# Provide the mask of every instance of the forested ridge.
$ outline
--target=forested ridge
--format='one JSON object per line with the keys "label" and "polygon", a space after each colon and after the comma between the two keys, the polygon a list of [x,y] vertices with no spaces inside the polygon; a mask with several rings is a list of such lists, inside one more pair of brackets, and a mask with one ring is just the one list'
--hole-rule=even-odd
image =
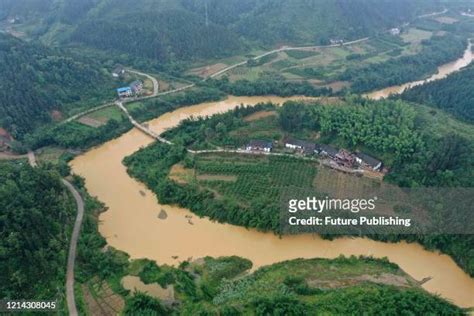
{"label": "forested ridge", "polygon": [[25,164],[19,164],[0,162],[0,271],[0,298],[23,299],[30,298],[51,300],[57,298],[64,288],[66,261],[69,237],[76,208],[75,204],[60,180],[60,176],[55,171],[42,168],[33,168]]}
{"label": "forested ridge", "polygon": [[[406,0],[394,1],[360,0],[351,1],[333,0],[296,0],[291,2],[280,0],[225,0],[184,0],[174,1],[162,0],[158,1],[144,0],[133,1],[127,0],[89,0],[85,1],[65,0],[58,1],[38,0],[44,5],[41,10],[37,8],[28,0],[20,0],[28,7],[43,19],[33,19],[36,27],[31,30],[29,35],[37,38],[64,43],[78,42],[91,47],[154,59],[163,62],[178,60],[202,59],[229,56],[248,51],[248,46],[273,47],[280,44],[328,44],[332,38],[349,40],[377,34],[415,18],[417,12],[436,9],[438,5],[425,0],[410,1]],[[19,4],[7,4],[5,12],[19,12]],[[49,8],[49,13],[44,13],[44,8]]]}
{"label": "forested ridge", "polygon": [[10,131],[14,137],[22,137],[26,132],[30,132],[40,125],[51,121],[51,111],[56,110],[63,111],[65,105],[84,101],[89,98],[102,97],[109,97],[113,94],[111,78],[99,65],[91,63],[87,60],[79,60],[70,57],[56,50],[44,47],[40,44],[28,43],[8,35],[0,33],[0,125]]}
{"label": "forested ridge", "polygon": [[472,66],[450,75],[446,78],[441,80],[431,82],[405,91],[401,96],[403,99],[432,106],[451,113],[458,118],[462,120],[474,123],[474,66]]}

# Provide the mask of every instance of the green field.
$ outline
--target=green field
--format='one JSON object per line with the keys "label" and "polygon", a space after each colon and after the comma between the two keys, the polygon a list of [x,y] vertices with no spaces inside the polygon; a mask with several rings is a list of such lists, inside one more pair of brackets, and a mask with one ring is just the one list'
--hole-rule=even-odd
{"label": "green field", "polygon": [[[281,157],[265,157],[246,155],[218,155],[214,154],[210,155],[198,155],[195,159],[195,169],[197,176],[204,180],[198,180],[199,185],[210,189],[218,194],[235,200],[240,204],[248,205],[256,202],[256,200],[265,200],[271,203],[278,200],[288,188],[292,187],[307,188],[311,188],[316,174],[316,163],[293,158]],[[207,175],[217,176],[205,181]],[[235,177],[235,181],[231,180],[225,180],[230,176]],[[218,179],[222,176],[222,180]]]}
{"label": "green field", "polygon": [[124,117],[123,112],[114,105],[108,107],[91,113],[86,116],[102,122],[106,122],[112,119],[113,119],[117,121],[121,121]]}

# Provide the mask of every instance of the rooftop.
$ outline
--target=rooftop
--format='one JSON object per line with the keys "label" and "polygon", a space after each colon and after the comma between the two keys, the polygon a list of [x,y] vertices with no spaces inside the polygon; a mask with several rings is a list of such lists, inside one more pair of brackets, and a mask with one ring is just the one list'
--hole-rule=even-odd
{"label": "rooftop", "polygon": [[366,163],[372,167],[376,167],[381,164],[381,163],[382,162],[377,159],[363,153],[357,153],[356,156]]}
{"label": "rooftop", "polygon": [[286,142],[286,144],[289,144],[297,146],[304,148],[314,148],[315,146],[315,144],[314,143],[302,140],[289,138]]}
{"label": "rooftop", "polygon": [[270,148],[274,147],[273,146],[272,142],[270,142],[262,140],[251,140],[247,146],[250,147]]}
{"label": "rooftop", "polygon": [[320,151],[319,152],[323,151],[329,154],[330,155],[336,155],[339,151],[335,148],[329,145],[323,144],[316,144],[316,150]]}
{"label": "rooftop", "polygon": [[123,88],[119,88],[118,87],[117,92],[121,93],[122,92],[126,92],[131,90],[131,88],[129,87],[121,87]]}

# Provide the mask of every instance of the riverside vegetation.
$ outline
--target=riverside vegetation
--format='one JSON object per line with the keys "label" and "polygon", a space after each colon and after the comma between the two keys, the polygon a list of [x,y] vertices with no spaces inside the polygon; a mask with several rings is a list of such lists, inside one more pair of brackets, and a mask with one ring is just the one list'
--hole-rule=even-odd
{"label": "riverside vegetation", "polygon": [[[304,1],[209,0],[207,9],[200,0],[161,1],[97,0],[4,0],[0,6],[0,26],[20,39],[0,32],[0,125],[25,146],[15,143],[14,149],[20,152],[45,146],[86,149],[118,136],[133,127],[122,114],[97,129],[75,122],[60,124],[57,120],[112,99],[121,80],[112,81],[110,70],[118,63],[164,76],[177,76],[197,83],[197,87],[187,92],[142,102],[142,106],[130,108],[130,113],[142,122],[182,106],[224,98],[227,93],[242,95],[265,94],[327,96],[332,94],[331,89],[313,85],[310,79],[350,80],[352,91],[359,92],[423,77],[434,71],[439,64],[455,59],[465,47],[465,38],[472,36],[472,23],[467,19],[447,26],[430,19],[415,19],[418,14],[443,10],[441,6],[424,0],[383,2],[372,0],[359,0],[350,2],[318,0]],[[286,135],[362,150],[382,159],[391,169],[385,181],[404,186],[472,186],[472,126],[452,119],[444,110],[467,122],[473,121],[465,100],[471,97],[469,84],[472,67],[443,80],[409,91],[401,98],[435,107],[388,101],[376,103],[348,96],[342,106],[323,107],[293,103],[279,109],[267,104],[251,109],[244,108],[205,120],[188,121],[165,135],[179,145],[172,147],[156,144],[126,159],[130,173],[147,184],[164,203],[177,203],[188,207],[197,214],[240,225],[278,232],[275,204],[268,204],[288,186],[310,187],[319,171],[312,162],[282,157],[263,159],[225,155],[187,155],[185,147],[200,149],[241,146],[254,137],[280,141]],[[296,260],[265,267],[250,273],[251,261],[238,257],[206,258],[201,261],[183,263],[175,268],[144,260],[130,261],[127,255],[108,246],[98,231],[98,215],[107,208],[88,194],[80,177],[71,177],[86,202],[86,214],[79,241],[76,276],[78,281],[101,299],[93,287],[104,282],[125,302],[122,314],[217,314],[224,315],[257,314],[307,315],[312,312],[327,314],[365,313],[460,314],[466,312],[439,298],[428,294],[393,264],[369,258],[341,258],[333,260]],[[65,312],[63,292],[67,250],[75,209],[73,200],[61,185],[59,176],[69,176],[68,155],[55,164],[32,169],[24,161],[0,163],[0,266],[4,272],[0,277],[0,297],[5,298],[58,298],[61,310]],[[344,67],[308,67],[290,70],[284,75],[262,73],[256,80],[224,78],[204,82],[186,73],[189,68],[222,60],[228,64],[249,58],[280,45],[328,45],[331,39],[351,40],[375,35],[375,44],[383,54],[334,52],[343,55]],[[473,275],[473,236],[390,236],[389,241],[407,239],[450,254],[464,270]],[[137,275],[143,282],[175,287],[175,304],[125,290],[120,281],[125,275]],[[412,21],[412,27],[436,34],[418,45],[421,49],[405,56],[406,43],[382,33],[407,21]],[[178,163],[194,173],[179,183],[169,180],[169,170]],[[275,60],[276,70],[287,65],[287,61],[277,61],[277,54],[245,66],[251,72]],[[86,290],[81,288],[76,291],[80,314],[88,313]],[[244,119],[255,111],[273,112],[267,118],[250,121]],[[318,53],[295,51],[286,55],[301,61]],[[380,280],[380,274],[407,281],[400,283]],[[7,19],[18,16],[21,22],[10,25]],[[304,78],[301,82],[287,80],[294,75]],[[369,122],[382,131],[366,128]],[[364,63],[373,56],[378,62]]]}
{"label": "riverside vegetation", "polygon": [[[266,136],[281,141],[284,135],[313,137],[319,131],[320,141],[351,149],[362,149],[382,158],[391,170],[384,180],[405,187],[430,186],[440,187],[471,186],[473,177],[467,170],[473,170],[471,157],[473,149],[472,127],[448,118],[446,126],[457,125],[442,131],[436,127],[438,114],[428,114],[421,108],[399,101],[371,101],[357,98],[347,98],[342,105],[323,105],[288,102],[280,110],[267,103],[251,108],[241,107],[233,111],[208,118],[200,118],[184,121],[180,126],[165,133],[166,137],[179,145],[171,147],[163,144],[155,144],[138,152],[124,160],[130,174],[143,182],[156,193],[161,203],[178,204],[201,216],[206,216],[218,221],[280,233],[280,211],[279,199],[285,190],[297,188],[312,188],[314,176],[318,171],[315,163],[288,157],[248,157],[232,154],[207,154],[193,155],[186,152],[185,147],[196,149],[211,149],[217,146],[241,146],[254,137]],[[419,242],[431,249],[438,249],[452,256],[463,269],[472,275],[474,258],[470,251],[474,241],[470,235],[429,236],[421,235],[393,235],[383,236],[371,235],[372,238],[388,241],[406,240]],[[191,171],[183,181],[174,181],[169,176],[171,168],[178,163]],[[244,118],[252,113],[263,110],[277,111],[279,115],[248,122]],[[459,126],[466,128],[464,135],[457,132]]]}

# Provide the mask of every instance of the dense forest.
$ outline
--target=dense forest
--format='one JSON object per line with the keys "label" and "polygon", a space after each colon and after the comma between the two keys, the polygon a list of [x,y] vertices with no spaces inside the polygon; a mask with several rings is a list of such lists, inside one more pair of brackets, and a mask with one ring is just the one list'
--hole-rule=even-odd
{"label": "dense forest", "polygon": [[425,0],[378,1],[374,0],[341,1],[323,0],[299,0],[290,2],[279,0],[244,0],[204,0],[157,1],[145,0],[134,1],[128,0],[89,0],[85,1],[65,0],[57,1],[37,0],[44,5],[38,7],[32,0],[21,0],[20,4],[6,3],[3,16],[7,16],[16,12],[35,12],[34,18],[26,19],[25,24],[35,26],[30,28],[29,35],[49,42],[74,43],[81,43],[91,47],[155,59],[165,62],[180,59],[212,58],[233,55],[247,51],[248,46],[273,46],[279,44],[327,44],[331,38],[341,38],[347,40],[373,35],[416,18],[416,12],[437,9],[438,5]]}
{"label": "dense forest", "polygon": [[444,64],[462,56],[467,46],[467,41],[465,38],[451,35],[435,36],[428,40],[422,42],[423,48],[418,54],[409,56],[404,56],[379,63],[375,63],[362,66],[354,65],[341,74],[339,79],[352,81],[351,90],[357,93],[364,92],[397,85],[418,79],[431,73],[435,73],[438,66]]}
{"label": "dense forest", "polygon": [[41,168],[31,168],[25,163],[14,163],[0,162],[0,268],[2,272],[0,276],[0,297],[13,299],[30,298],[50,300],[54,298],[59,298],[64,289],[67,250],[74,216],[76,209],[75,204],[60,180],[59,174],[52,170]]}
{"label": "dense forest", "polygon": [[451,75],[444,79],[428,83],[424,85],[415,87],[404,92],[400,97],[406,100],[429,105],[451,113],[459,119],[469,122],[474,123],[474,108],[473,104],[474,96],[474,65],[469,67]]}
{"label": "dense forest", "polygon": [[62,111],[68,110],[65,105],[70,104],[77,104],[91,99],[95,101],[99,98],[102,103],[104,98],[110,98],[113,94],[113,84],[110,76],[99,66],[87,60],[79,60],[71,58],[59,51],[48,48],[38,44],[24,42],[11,36],[0,33],[0,79],[1,83],[0,96],[0,126],[4,127],[16,138],[21,138],[25,133],[30,132],[43,123],[51,122],[52,118],[51,114],[53,110]]}

